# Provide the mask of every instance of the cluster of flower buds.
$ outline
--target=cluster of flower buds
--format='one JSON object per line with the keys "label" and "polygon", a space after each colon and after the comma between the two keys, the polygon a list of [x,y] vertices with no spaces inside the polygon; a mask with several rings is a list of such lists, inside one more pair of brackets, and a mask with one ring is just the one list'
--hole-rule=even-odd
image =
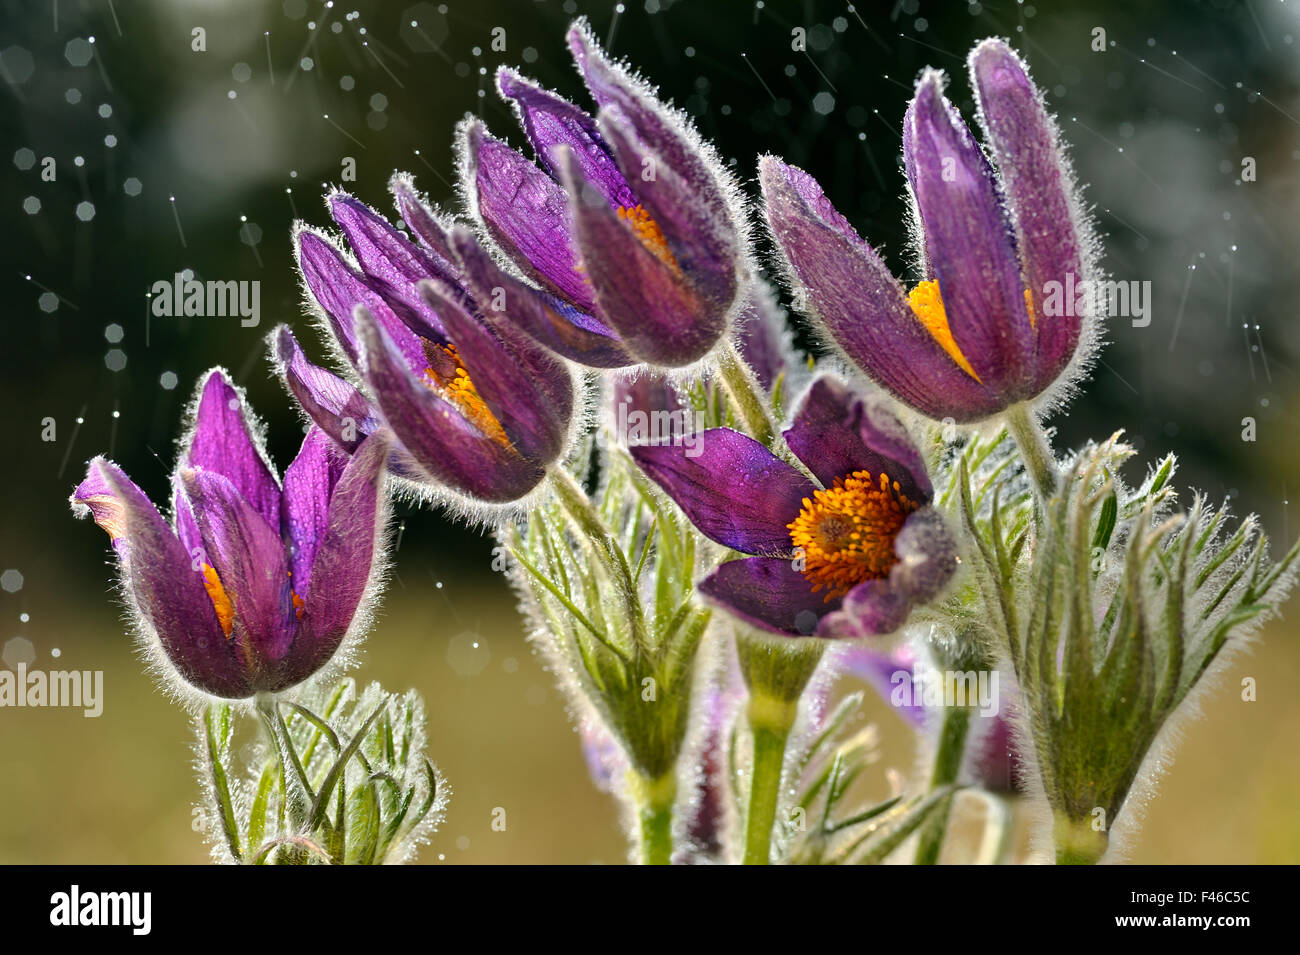
{"label": "cluster of flower buds", "polygon": [[[337,235],[300,223],[293,235],[301,277],[335,368],[314,364],[286,325],[269,338],[275,366],[308,420],[302,451],[279,479],[241,393],[218,368],[201,381],[174,474],[171,521],[112,463],[96,457],[71,502],[109,532],[143,643],[161,669],[210,704],[199,722],[219,855],[239,861],[379,861],[406,858],[440,813],[445,788],[422,754],[419,701],[328,682],[368,619],[385,559],[387,485],[490,522],[506,549],[534,638],[571,698],[599,784],[623,798],[641,861],[880,862],[915,837],[917,862],[940,860],[959,789],[1046,800],[1059,861],[1098,861],[1111,843],[1109,826],[1152,769],[1165,729],[1216,662],[1286,599],[1297,550],[1272,565],[1254,521],[1223,540],[1220,516],[1198,499],[1189,514],[1172,514],[1171,461],[1132,491],[1115,476],[1130,451],[1114,440],[1058,462],[1038,421],[1070,394],[1100,341],[1096,315],[1055,309],[1051,291],[1095,278],[1096,245],[1054,123],[1022,60],[1000,39],[980,42],[968,59],[983,148],[946,97],[944,76],[923,70],[904,118],[902,163],[915,217],[918,271],[909,291],[806,173],[770,155],[758,160],[762,215],[798,304],[848,364],[802,362],[755,262],[740,185],[685,117],[601,49],[580,21],[567,38],[595,115],[508,68],[496,76],[534,154],[529,158],[469,116],[458,131],[463,220],[430,206],[404,174],[390,181],[399,224],[341,191],[325,198]],[[861,694],[831,712],[825,693],[837,674],[864,679],[900,710],[934,761],[930,776],[878,805],[844,811],[850,783],[874,758],[874,734],[841,735]],[[259,775],[231,787],[229,707],[210,698],[253,700],[269,734]],[[269,833],[268,803],[288,822]],[[934,700],[918,686],[951,681]],[[301,757],[323,734],[333,745]]]}

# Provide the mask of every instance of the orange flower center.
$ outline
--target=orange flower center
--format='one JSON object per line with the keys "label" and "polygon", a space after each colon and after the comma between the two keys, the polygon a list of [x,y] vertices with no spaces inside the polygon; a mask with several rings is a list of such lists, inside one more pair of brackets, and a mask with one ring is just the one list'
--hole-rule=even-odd
{"label": "orange flower center", "polygon": [[617,211],[619,218],[627,222],[642,245],[676,273],[680,275],[680,268],[667,243],[665,236],[657,223],[641,205],[631,207],[620,207]]}
{"label": "orange flower center", "polygon": [[861,470],[836,480],[833,487],[816,491],[811,499],[805,497],[801,513],[788,525],[793,543],[802,557],[802,574],[813,586],[813,592],[827,590],[826,602],[844,595],[863,581],[885,577],[898,560],[893,544],[906,519],[919,505],[902,494],[899,485],[882,472],[876,481],[869,471]]}
{"label": "orange flower center", "polygon": [[426,384],[457,407],[468,421],[487,437],[504,446],[509,446],[510,442],[501,424],[488,407],[479,394],[460,358],[454,345],[437,345],[454,362],[454,369],[448,374],[440,374],[431,367],[425,369]]}
{"label": "orange flower center", "polygon": [[[224,635],[229,639],[233,628],[234,601],[225,588],[216,571],[211,565],[204,563],[202,567],[204,587],[212,603]],[[306,604],[291,587],[290,596],[297,618],[301,620]],[[292,578],[292,571],[287,575]]]}
{"label": "orange flower center", "polygon": [[232,599],[227,593],[214,568],[206,563],[202,567],[205,589],[213,605],[220,625],[224,635],[229,638],[232,632],[234,607]]}
{"label": "orange flower center", "polygon": [[[978,382],[980,379],[958,346],[951,331],[937,280],[926,280],[919,283],[909,292],[908,301],[915,316],[956,364]],[[1026,288],[1024,296],[1031,327],[1035,321],[1034,303],[1031,291]]]}
{"label": "orange flower center", "polygon": [[[301,620],[305,609],[305,602],[291,587],[290,592],[291,601],[294,608],[297,619]],[[292,571],[288,571],[288,576],[292,579]]]}

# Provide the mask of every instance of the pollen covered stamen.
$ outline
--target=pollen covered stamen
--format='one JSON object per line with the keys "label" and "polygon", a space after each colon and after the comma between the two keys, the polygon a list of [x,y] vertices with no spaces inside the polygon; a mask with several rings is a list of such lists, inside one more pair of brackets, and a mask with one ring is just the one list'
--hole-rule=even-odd
{"label": "pollen covered stamen", "polygon": [[797,518],[788,525],[793,543],[802,557],[802,572],[815,591],[827,590],[826,601],[841,597],[863,581],[885,577],[898,560],[893,543],[907,518],[919,505],[902,494],[899,485],[882,472],[876,480],[869,471],[861,470],[836,480],[833,487],[816,491],[812,498],[803,499],[803,508]]}
{"label": "pollen covered stamen", "polygon": [[980,379],[958,346],[951,332],[937,280],[927,280],[919,283],[912,289],[908,296],[909,305],[917,318],[937,342],[959,367],[977,381]]}
{"label": "pollen covered stamen", "polygon": [[229,639],[232,633],[234,608],[232,599],[227,593],[215,570],[211,565],[204,563],[202,567],[205,589],[212,603],[224,635]]}
{"label": "pollen covered stamen", "polygon": [[425,369],[426,383],[443,397],[455,404],[467,420],[486,436],[504,446],[509,446],[510,442],[503,427],[480,396],[454,346],[449,344],[436,346],[454,362],[454,368],[451,373],[441,375],[431,367]]}
{"label": "pollen covered stamen", "polygon": [[633,207],[621,207],[616,210],[619,218],[627,222],[642,245],[675,272],[680,273],[680,268],[667,243],[665,236],[657,223],[640,204]]}
{"label": "pollen covered stamen", "polygon": [[[305,602],[290,585],[290,599],[297,619],[301,620],[305,610]],[[292,571],[288,571],[289,579],[293,576]]]}
{"label": "pollen covered stamen", "polygon": [[[908,294],[908,301],[913,313],[936,341],[960,368],[977,381],[981,380],[957,344],[951,331],[937,280],[926,280],[917,284]],[[1024,296],[1030,327],[1036,327],[1035,307],[1031,290],[1025,288]]]}

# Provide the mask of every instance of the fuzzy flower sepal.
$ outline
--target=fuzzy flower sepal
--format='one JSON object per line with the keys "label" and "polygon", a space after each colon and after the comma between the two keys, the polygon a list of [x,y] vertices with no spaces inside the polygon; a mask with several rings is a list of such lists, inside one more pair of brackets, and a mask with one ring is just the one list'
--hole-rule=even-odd
{"label": "fuzzy flower sepal", "polygon": [[250,748],[236,745],[241,739],[240,720],[228,703],[214,703],[196,716],[196,766],[206,797],[202,817],[215,861],[251,865],[278,864],[394,864],[410,861],[441,822],[450,792],[441,774],[426,756],[425,711],[418,693],[391,694],[374,682],[360,690],[349,677],[335,684],[313,681],[290,701],[258,698],[263,734]]}
{"label": "fuzzy flower sepal", "polygon": [[1171,727],[1187,709],[1187,702],[1262,623],[1274,614],[1292,587],[1299,544],[1275,564],[1268,559],[1268,542],[1253,515],[1228,530],[1228,515],[1196,496],[1189,511],[1174,511],[1173,456],[1166,457],[1138,488],[1129,490],[1117,476],[1121,466],[1134,452],[1116,438],[1084,448],[1071,463],[1030,547],[1026,547],[1025,498],[1009,483],[1017,479],[1005,473],[977,506],[962,481],[961,521],[976,545],[976,574],[990,625],[1020,684],[1027,736],[1052,818],[1057,862],[1097,862],[1114,844],[1110,834],[1133,826],[1131,802],[1149,793],[1160,770]]}

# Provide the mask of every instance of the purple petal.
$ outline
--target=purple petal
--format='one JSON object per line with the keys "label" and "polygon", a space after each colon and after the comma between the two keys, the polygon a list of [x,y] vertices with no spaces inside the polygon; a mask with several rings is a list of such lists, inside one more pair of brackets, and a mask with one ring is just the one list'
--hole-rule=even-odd
{"label": "purple petal", "polygon": [[225,476],[269,525],[279,526],[280,487],[262,451],[259,440],[255,439],[241,395],[230,383],[221,369],[212,369],[202,384],[190,442],[180,457],[181,466],[201,468]]}
{"label": "purple petal", "polygon": [[[1022,782],[1026,769],[1015,745],[1015,733],[1010,720],[1001,714],[989,716],[977,714],[974,720],[968,765],[971,774],[981,787],[995,792],[1024,793]],[[1001,708],[1005,713],[1008,705],[1003,701]]]}
{"label": "purple petal", "polygon": [[225,638],[200,573],[194,572],[190,555],[143,492],[114,464],[97,457],[90,464],[85,481],[72,493],[71,504],[79,517],[91,513],[96,523],[110,534],[122,563],[125,589],[159,641],[163,651],[184,680],[202,691],[229,698],[244,697],[252,692],[232,642]]}
{"label": "purple petal", "polygon": [[622,109],[615,104],[600,112],[600,126],[612,145],[620,167],[635,180],[637,201],[661,232],[669,250],[696,292],[709,301],[713,309],[725,313],[737,294],[738,238],[730,215],[699,195],[695,185],[677,173],[665,158],[646,146],[637,136]]}
{"label": "purple petal", "polygon": [[790,559],[752,557],[724,562],[699,584],[697,589],[701,595],[752,626],[786,636],[809,636],[819,632],[819,621],[839,608],[840,600],[825,601],[825,592],[815,593],[803,574],[793,569]]}
{"label": "purple petal", "polygon": [[838,639],[860,639],[893,633],[905,622],[912,606],[907,597],[889,585],[889,579],[870,579],[854,587],[844,598],[841,607],[821,620],[817,629],[817,636]]}
{"label": "purple petal", "polygon": [[1082,317],[1073,315],[1045,316],[1041,310],[1051,281],[1064,288],[1071,274],[1076,282],[1084,278],[1075,186],[1059,144],[1058,132],[1020,57],[1001,40],[989,39],[976,46],[968,63],[978,102],[981,121],[1006,192],[1010,213],[1014,223],[1027,286],[1036,300],[1037,372],[1034,390],[1046,389],[1069,362],[1080,338]]}
{"label": "purple petal", "polygon": [[[640,443],[657,443],[654,438],[680,438],[684,433],[683,426],[689,422],[689,407],[683,403],[669,376],[645,370],[634,378],[620,378],[612,383],[612,402],[617,423],[616,431],[619,437],[631,444],[638,443],[637,437],[645,437]],[[655,420],[652,416],[664,416],[671,429],[669,434],[636,435],[637,428],[630,416],[638,412],[643,413],[650,420]]]}
{"label": "purple petal", "polygon": [[934,493],[922,459],[903,425],[883,404],[868,401],[841,383],[829,377],[821,377],[814,382],[796,410],[792,427],[783,434],[790,448],[825,486],[831,487],[836,479],[859,470],[869,471],[876,479],[882,472],[898,484],[902,493],[916,504],[927,504]]}
{"label": "purple petal", "polygon": [[445,225],[416,191],[412,180],[404,174],[398,173],[390,180],[390,188],[395,198],[399,212],[413,234],[417,236],[427,251],[449,262],[453,257],[450,247],[448,234],[449,226]]}
{"label": "purple petal", "polygon": [[496,308],[499,296],[504,305],[503,316],[525,331],[537,341],[558,354],[591,367],[614,368],[635,364],[636,360],[623,347],[616,335],[599,320],[580,311],[548,293],[527,285],[502,270],[476,242],[465,238],[458,251],[466,282],[472,290],[481,311],[488,312]]}
{"label": "purple petal", "polygon": [[[912,676],[915,659],[911,649],[905,645],[889,653],[880,652],[868,644],[856,643],[845,645],[838,659],[842,668],[875,689],[881,698],[886,701],[915,726],[922,727],[926,724],[925,707],[912,692]],[[901,690],[907,703],[898,704],[894,702],[894,693]]]}
{"label": "purple petal", "polygon": [[498,88],[503,96],[513,101],[522,127],[536,153],[539,164],[555,179],[559,177],[557,147],[566,146],[572,150],[586,180],[600,190],[613,207],[635,207],[637,199],[614,160],[592,117],[571,103],[507,68],[501,68],[497,75]]}
{"label": "purple petal", "polygon": [[956,571],[958,560],[957,546],[942,517],[937,511],[927,507],[914,512],[908,517],[894,542],[894,549],[900,561],[891,569],[890,584],[916,604],[928,602],[941,592]]}
{"label": "purple petal", "polygon": [[293,590],[301,596],[309,588],[312,564],[326,529],[330,497],[349,459],[322,430],[314,426],[309,431],[296,458],[285,471],[281,533],[288,549]]}
{"label": "purple petal", "polygon": [[313,421],[340,445],[350,451],[354,450],[361,439],[379,426],[378,412],[355,387],[327,370],[315,365],[308,360],[288,327],[280,326],[274,334],[274,358],[292,394]]}
{"label": "purple petal", "polygon": [[[272,333],[274,360],[290,391],[311,420],[344,449],[350,453],[355,451],[361,440],[382,426],[378,410],[355,387],[327,370],[313,364],[306,358],[291,332],[286,326],[281,326]],[[402,445],[393,443],[387,467],[394,476],[418,482],[423,479],[423,474]]]}
{"label": "purple petal", "polygon": [[[545,465],[553,461],[563,448],[573,410],[573,386],[568,368],[512,324],[503,320],[490,328],[446,298],[446,291],[430,281],[423,286],[424,294],[442,313],[461,360],[477,394],[503,428],[517,452]],[[462,233],[453,235],[453,245],[459,249],[468,236]]]}
{"label": "purple petal", "polygon": [[565,184],[570,193],[575,237],[585,271],[596,293],[601,318],[614,328],[630,352],[649,364],[676,367],[687,365],[707,355],[726,328],[726,314],[696,294],[685,278],[678,263],[668,261],[646,246],[627,222],[621,219],[596,190],[584,184],[572,158],[565,160]]}
{"label": "purple petal", "polygon": [[905,118],[904,143],[905,165],[923,228],[928,264],[938,282],[953,339],[984,385],[1010,402],[1031,396],[1035,337],[1027,314],[1020,269],[1011,229],[1003,210],[993,171],[956,110],[944,99],[941,75],[929,70],[922,76]]}
{"label": "purple petal", "polygon": [[560,185],[523,155],[488,134],[477,121],[468,127],[465,134],[467,188],[475,199],[480,220],[508,257],[531,278],[585,311],[591,311],[595,302],[587,276],[580,269],[569,226],[568,199]]}
{"label": "purple petal", "polygon": [[[671,111],[660,102],[646,84],[631,77],[625,69],[611,62],[591,35],[586,23],[580,22],[572,27],[568,34],[569,46],[583,79],[596,102],[603,109],[617,108],[638,140],[662,160],[661,167],[670,168],[679,179],[689,184],[690,193],[701,206],[701,212],[728,226],[733,235],[737,229],[722,186],[713,169],[717,162],[708,145],[685,124],[684,117]],[[623,171],[640,191],[640,168],[630,171],[624,166]]]}
{"label": "purple petal", "polygon": [[332,215],[341,228],[351,249],[363,271],[382,288],[388,301],[396,300],[420,318],[413,331],[435,341],[446,340],[439,318],[418,293],[418,282],[428,278],[437,278],[455,285],[457,279],[448,261],[439,261],[409,241],[372,209],[343,192],[330,196],[329,205]]}
{"label": "purple petal", "polygon": [[598,791],[605,793],[617,792],[617,786],[628,770],[627,758],[618,742],[598,719],[587,719],[582,722],[579,728],[582,753],[592,782]]}
{"label": "purple petal", "polygon": [[[351,362],[355,363],[359,355],[357,338],[352,319],[354,307],[361,305],[374,315],[397,345],[410,366],[418,372],[427,365],[421,339],[393,309],[389,304],[346,260],[340,251],[319,235],[304,229],[298,234],[299,264],[306,284],[325,312],[337,340]],[[402,312],[414,323],[419,321],[418,315],[403,307]]]}
{"label": "purple petal", "polygon": [[228,478],[210,471],[183,467],[178,475],[203,539],[205,553],[234,609],[232,639],[240,652],[253,654],[261,661],[278,661],[286,654],[293,639],[297,623],[291,596],[291,581],[278,526],[274,529],[249,505]]}
{"label": "purple petal", "polygon": [[363,350],[363,369],[386,421],[413,458],[432,479],[461,492],[488,501],[501,502],[519,499],[538,484],[546,472],[540,464],[522,457],[514,449],[486,435],[466,419],[460,408],[425,385],[409,368],[387,334],[364,309],[359,309],[355,320]]}
{"label": "purple petal", "polygon": [[787,355],[791,353],[790,338],[784,314],[779,307],[766,283],[756,279],[751,285],[738,325],[738,346],[743,357],[764,389],[769,391],[786,368]]}
{"label": "purple petal", "polygon": [[769,156],[760,160],[760,175],[767,221],[797,283],[807,290],[807,303],[835,342],[869,377],[917,410],[938,420],[949,416],[964,423],[1002,410],[1004,402],[960,368],[913,313],[904,291],[879,256],[832,206],[810,175]]}
{"label": "purple petal", "polygon": [[359,606],[369,586],[373,565],[385,532],[383,505],[383,466],[388,453],[388,432],[381,432],[367,438],[350,459],[331,490],[324,522],[318,525],[318,543],[303,600],[302,626],[281,671],[285,687],[297,683],[321,667],[332,657],[351,628]]}
{"label": "purple petal", "polygon": [[175,531],[182,545],[191,558],[191,564],[195,558],[207,562],[200,533],[189,503],[185,497],[178,478],[173,474],[173,498]]}
{"label": "purple petal", "polygon": [[703,431],[691,444],[639,446],[630,450],[641,469],[671,496],[691,521],[707,537],[733,549],[756,555],[792,554],[793,546],[787,525],[799,515],[804,498],[811,497],[816,488],[801,472],[778,458],[756,440],[726,427]]}

